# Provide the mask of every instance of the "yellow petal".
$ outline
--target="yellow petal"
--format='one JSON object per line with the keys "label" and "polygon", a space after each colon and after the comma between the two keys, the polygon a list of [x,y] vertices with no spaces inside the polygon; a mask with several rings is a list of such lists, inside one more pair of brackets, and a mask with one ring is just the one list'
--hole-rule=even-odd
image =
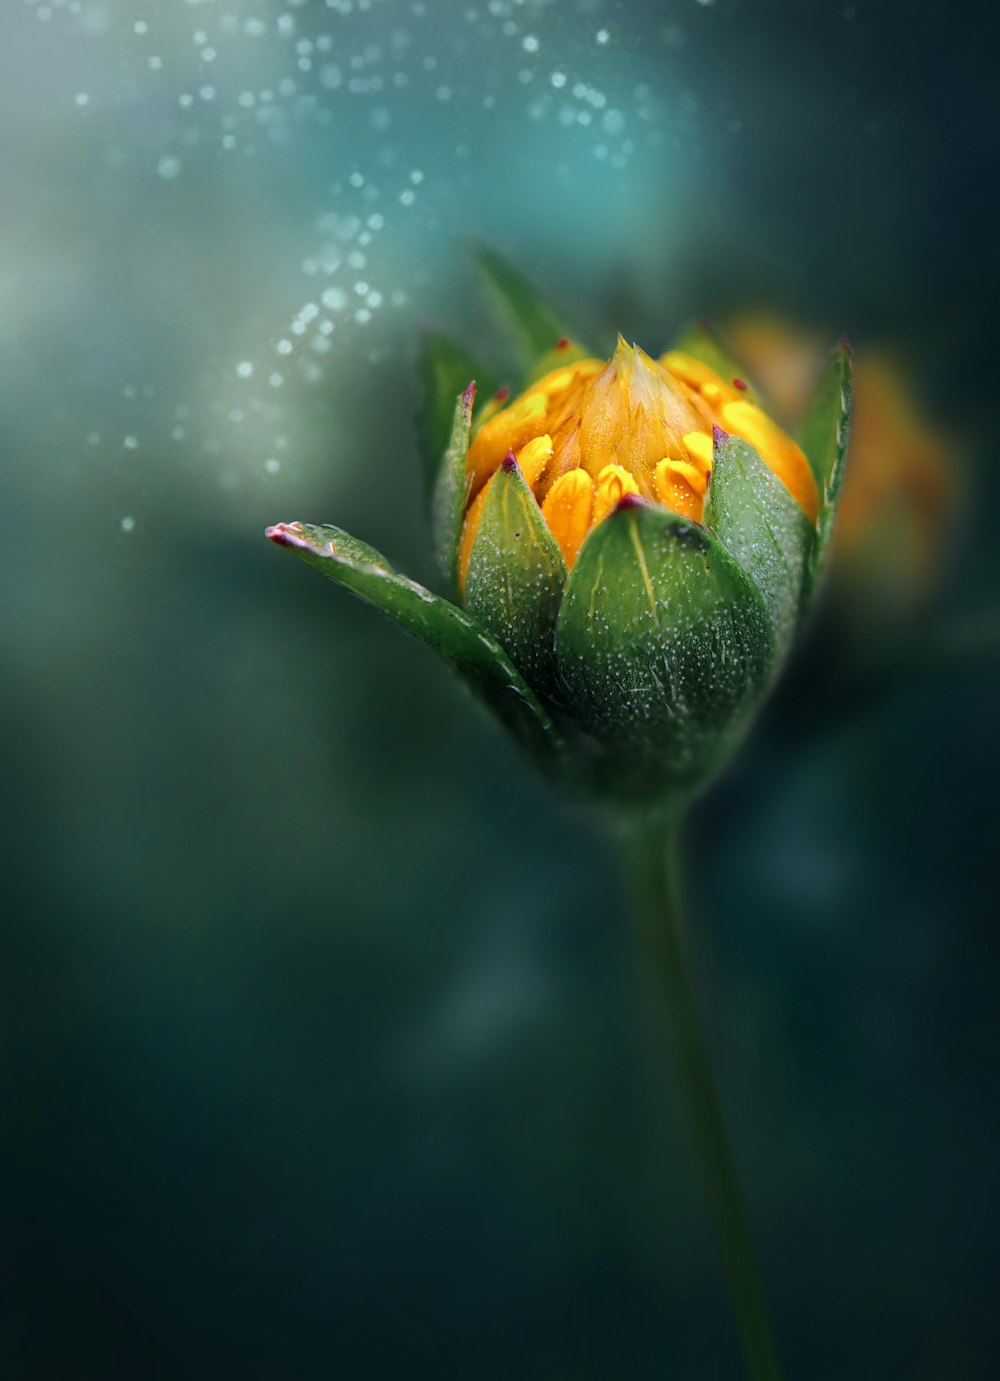
{"label": "yellow petal", "polygon": [[594,502],[594,482],[586,471],[578,468],[567,472],[557,479],[550,489],[542,506],[542,513],[562,553],[568,567],[572,567],[580,547],[591,527]]}
{"label": "yellow petal", "polygon": [[516,457],[523,476],[529,487],[534,490],[544,473],[553,452],[552,439],[547,433],[536,437],[530,441],[518,452]]}
{"label": "yellow petal", "polygon": [[[693,466],[666,458],[659,462],[654,473],[654,485],[658,501],[670,510],[695,521],[700,521],[702,517],[705,476]],[[697,475],[702,485],[701,493],[696,492],[691,483],[692,474]]]}
{"label": "yellow petal", "polygon": [[459,550],[459,568],[458,577],[460,594],[464,595],[465,585],[468,567],[484,504],[492,481],[492,477],[482,488],[467,510],[464,521]]}
{"label": "yellow petal", "polygon": [[637,494],[639,490],[638,484],[632,474],[619,464],[608,464],[597,475],[597,490],[594,507],[594,524],[601,522],[617,505],[626,494]]}
{"label": "yellow petal", "polygon": [[779,477],[799,503],[811,521],[815,521],[819,505],[816,483],[806,457],[793,439],[759,408],[745,400],[727,403],[722,410],[723,424],[727,430],[754,446],[761,458]]}
{"label": "yellow petal", "polygon": [[565,391],[574,385],[598,374],[604,367],[605,362],[594,359],[585,359],[556,369],[535,382],[532,386],[532,391],[539,391],[551,396]]}
{"label": "yellow petal", "polygon": [[674,474],[684,480],[700,498],[704,497],[707,487],[708,477],[703,469],[698,466],[686,461],[677,461],[667,458],[666,462]]}
{"label": "yellow petal", "polygon": [[690,461],[704,471],[711,470],[713,459],[713,437],[706,432],[689,432],[681,438],[681,443]]}
{"label": "yellow petal", "polygon": [[671,351],[661,357],[660,364],[676,377],[693,388],[703,391],[707,385],[717,390],[731,392],[713,369],[696,358],[680,351]]}
{"label": "yellow petal", "polygon": [[478,433],[500,410],[506,406],[510,396],[510,389],[506,386],[500,389],[477,410],[473,424],[474,430]]}
{"label": "yellow petal", "polygon": [[517,451],[543,432],[547,407],[546,396],[533,390],[505,408],[483,426],[474,439],[469,449],[467,465],[470,492],[475,492],[495,471],[510,450]]}

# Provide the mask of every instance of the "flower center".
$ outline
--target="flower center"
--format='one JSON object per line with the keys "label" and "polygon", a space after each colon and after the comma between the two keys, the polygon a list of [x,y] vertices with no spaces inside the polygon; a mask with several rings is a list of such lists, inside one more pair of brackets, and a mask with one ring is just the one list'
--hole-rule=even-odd
{"label": "flower center", "polygon": [[814,521],[819,500],[811,470],[800,448],[767,414],[745,398],[741,380],[726,382],[700,360],[672,351],[657,361],[621,338],[610,361],[586,359],[550,372],[505,407],[505,398],[483,410],[467,457],[468,499],[460,553],[460,578],[463,584],[482,508],[493,477],[506,455],[512,451],[570,568],[587,533],[608,515],[626,494],[635,494],[699,522],[712,467],[714,425],[751,443]]}

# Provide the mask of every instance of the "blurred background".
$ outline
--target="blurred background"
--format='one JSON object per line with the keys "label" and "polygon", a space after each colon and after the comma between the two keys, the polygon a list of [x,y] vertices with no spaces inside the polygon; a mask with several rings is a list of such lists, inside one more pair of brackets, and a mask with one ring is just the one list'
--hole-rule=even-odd
{"label": "blurred background", "polygon": [[998,1078],[996,542],[996,35],[940,4],[412,0],[5,0],[0,17],[0,463],[4,480],[2,744],[4,789],[3,1094],[0,1367],[14,1378],[433,1376],[559,1381],[740,1376],[717,1256],[666,1073],[649,1049],[618,861],[593,825],[553,798],[427,652],[263,540],[265,523],[298,518],[342,524],[431,582],[414,423],[419,330],[433,322],[503,355],[464,254],[469,239],[489,240],[612,344],[616,328],[655,351],[689,315],[721,318],[754,347],[850,335],[860,359],[890,360],[891,383],[867,410],[873,523],[841,541],[824,612],[735,770],[700,805],[686,843],[699,985],[788,1378],[956,1378],[995,1376]]}

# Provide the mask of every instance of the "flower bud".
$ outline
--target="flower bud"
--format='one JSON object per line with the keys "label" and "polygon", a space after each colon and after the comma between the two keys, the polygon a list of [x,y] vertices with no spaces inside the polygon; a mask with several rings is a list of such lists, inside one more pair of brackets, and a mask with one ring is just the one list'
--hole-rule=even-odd
{"label": "flower bud", "polygon": [[[847,349],[837,351],[795,440],[777,425],[718,340],[701,328],[657,360],[620,338],[611,359],[601,360],[562,338],[544,347],[535,326],[552,318],[533,312],[522,285],[512,305],[541,357],[526,360],[526,385],[513,398],[504,390],[474,412],[475,387],[464,388],[454,403],[450,433],[444,433],[441,388],[427,400],[433,441],[444,450],[433,486],[432,515],[438,564],[459,593],[461,608],[397,575],[379,554],[335,529],[283,523],[268,533],[386,612],[452,663],[563,786],[611,801],[616,809],[677,811],[724,766],[749,724],[796,630],[819,570],[843,469],[850,395],[850,363]],[[431,343],[424,377],[453,380],[461,375],[455,347]]]}

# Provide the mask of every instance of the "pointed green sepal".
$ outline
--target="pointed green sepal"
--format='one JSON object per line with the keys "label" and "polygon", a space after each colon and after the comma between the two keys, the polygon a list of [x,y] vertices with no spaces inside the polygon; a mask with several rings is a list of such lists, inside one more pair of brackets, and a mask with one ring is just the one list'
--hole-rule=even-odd
{"label": "pointed green sepal", "polygon": [[702,527],[666,510],[629,496],[587,538],[569,578],[557,628],[557,658],[560,677],[580,730],[594,742],[596,789],[623,802],[676,808],[720,770],[740,739],[776,664],[771,623],[755,586],[717,540]]}
{"label": "pointed green sepal", "polygon": [[557,728],[505,651],[469,614],[394,570],[378,551],[336,527],[295,523],[276,524],[265,532],[270,539],[287,548],[328,577],[378,609],[439,654],[486,704],[534,757],[551,765],[559,754],[561,741]]}
{"label": "pointed green sepal", "polygon": [[493,477],[480,516],[466,576],[464,603],[476,619],[496,637],[535,690],[551,694],[555,687],[555,628],[567,572],[562,554],[515,459],[510,453]]}
{"label": "pointed green sepal", "polygon": [[680,333],[670,349],[689,355],[709,367],[728,385],[736,378],[745,386],[742,391],[743,397],[748,401],[759,405],[762,400],[762,391],[748,375],[745,368],[720,331],[707,321],[690,322]]}
{"label": "pointed green sepal", "polygon": [[515,338],[523,377],[541,377],[533,372],[540,358],[547,355],[562,338],[578,343],[582,357],[595,353],[571,321],[528,279],[502,256],[486,246],[478,246],[474,252],[476,265],[498,304]]}
{"label": "pointed green sepal", "polygon": [[461,345],[442,333],[431,331],[424,336],[419,354],[418,369],[420,387],[419,426],[426,492],[432,495],[451,437],[457,396],[463,393],[474,379],[480,399],[487,397],[499,387],[494,373]]}
{"label": "pointed green sepal", "polygon": [[784,650],[793,635],[798,622],[804,580],[813,538],[813,527],[803,509],[778,476],[761,459],[756,450],[746,442],[715,428],[712,471],[702,520],[756,585],[771,621],[778,647]]}
{"label": "pointed green sepal", "polygon": [[449,440],[437,476],[431,498],[431,520],[434,555],[441,574],[455,591],[458,587],[458,560],[462,528],[468,491],[467,462],[475,384],[471,383],[454,401]]}
{"label": "pointed green sepal", "polygon": [[797,437],[814,473],[820,497],[820,506],[816,526],[816,534],[806,579],[806,595],[812,591],[821,572],[823,559],[832,533],[837,504],[845,472],[853,399],[853,365],[851,347],[842,340],[823,374],[808,407]]}

